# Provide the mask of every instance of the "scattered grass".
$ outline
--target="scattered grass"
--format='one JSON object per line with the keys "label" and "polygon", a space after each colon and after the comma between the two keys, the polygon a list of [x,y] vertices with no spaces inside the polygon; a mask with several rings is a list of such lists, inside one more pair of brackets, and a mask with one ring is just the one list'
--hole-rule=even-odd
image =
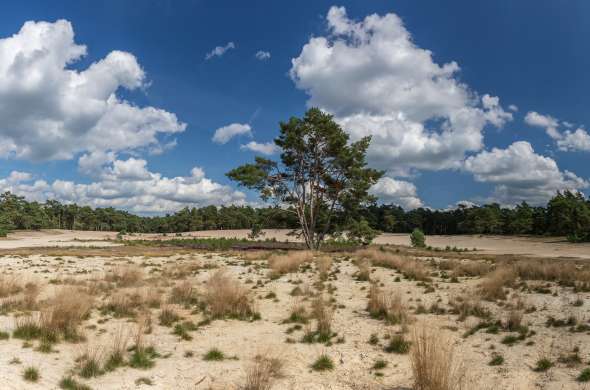
{"label": "scattered grass", "polygon": [[39,380],[40,376],[39,372],[37,368],[32,366],[28,366],[23,372],[23,378],[25,381],[32,382],[36,382]]}
{"label": "scattered grass", "polygon": [[317,358],[311,366],[311,368],[315,371],[322,371],[331,370],[334,368],[334,364],[332,360],[328,355],[324,354],[322,354]]}
{"label": "scattered grass", "polygon": [[221,361],[225,359],[225,354],[220,350],[216,348],[212,348],[203,355],[203,360],[208,361]]}

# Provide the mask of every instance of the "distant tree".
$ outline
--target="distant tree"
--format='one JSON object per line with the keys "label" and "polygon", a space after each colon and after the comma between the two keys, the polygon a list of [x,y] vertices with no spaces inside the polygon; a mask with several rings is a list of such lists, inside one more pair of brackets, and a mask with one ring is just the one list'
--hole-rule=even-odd
{"label": "distant tree", "polygon": [[425,236],[421,229],[415,228],[412,232],[410,236],[411,246],[413,247],[422,248],[426,246]]}
{"label": "distant tree", "polygon": [[244,187],[258,191],[264,201],[273,200],[275,204],[287,206],[297,215],[302,235],[308,248],[318,249],[327,235],[344,229],[349,225],[358,221],[359,208],[374,202],[375,198],[368,194],[369,188],[382,176],[382,172],[366,167],[365,155],[371,139],[367,137],[349,144],[349,137],[333,119],[331,115],[327,114],[316,108],[309,109],[303,118],[291,118],[288,122],[280,123],[280,135],[274,142],[282,150],[280,162],[256,156],[254,164],[246,164],[230,171],[227,176]]}

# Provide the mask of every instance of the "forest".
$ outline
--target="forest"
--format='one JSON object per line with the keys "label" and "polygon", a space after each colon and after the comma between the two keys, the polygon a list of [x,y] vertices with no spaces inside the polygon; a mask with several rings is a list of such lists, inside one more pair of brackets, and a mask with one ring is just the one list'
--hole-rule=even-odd
{"label": "forest", "polygon": [[[173,214],[162,216],[141,216],[112,208],[94,208],[50,200],[44,203],[30,202],[19,196],[7,192],[0,195],[0,236],[4,236],[11,230],[61,229],[136,232],[171,233],[200,230],[268,228],[295,228],[299,226],[296,214],[291,210],[274,207],[258,208],[247,206],[210,206],[199,208],[184,208]],[[360,210],[362,218],[367,221],[370,227],[381,232],[407,233],[417,228],[430,235],[443,234],[447,235],[460,234],[534,235],[565,236],[571,241],[590,241],[590,199],[585,199],[582,194],[565,191],[556,194],[545,207],[533,207],[524,202],[512,208],[503,207],[495,203],[471,207],[463,206],[441,210],[422,208],[407,211],[396,205],[374,204]]]}

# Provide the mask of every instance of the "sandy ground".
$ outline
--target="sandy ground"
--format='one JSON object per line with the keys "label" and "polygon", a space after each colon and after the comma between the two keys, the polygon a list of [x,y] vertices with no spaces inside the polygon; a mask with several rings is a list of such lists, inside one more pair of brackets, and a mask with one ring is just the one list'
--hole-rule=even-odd
{"label": "sandy ground", "polygon": [[110,246],[118,244],[104,240],[112,240],[116,238],[116,232],[77,231],[65,230],[43,230],[41,231],[19,231],[11,233],[5,238],[0,238],[0,249],[8,249],[34,247],[53,247],[57,246],[61,247],[76,246]]}
{"label": "sandy ground", "polygon": [[[195,253],[168,257],[132,257],[118,258],[94,257],[4,256],[1,260],[3,275],[14,276],[21,282],[35,282],[42,287],[40,300],[50,297],[65,284],[89,285],[102,281],[109,268],[136,263],[143,270],[144,279],[125,291],[142,295],[149,290],[162,292],[164,300],[170,286],[178,281],[158,277],[164,268],[197,265],[202,268],[187,278],[200,292],[210,275],[221,267],[250,289],[262,318],[257,321],[217,320],[190,333],[193,339],[187,342],[170,333],[171,328],[158,325],[159,308],[152,311],[153,331],[144,338],[161,354],[153,368],[145,370],[123,367],[95,378],[78,380],[96,389],[238,389],[244,382],[247,369],[257,354],[267,354],[280,358],[284,362],[283,373],[272,389],[342,390],[347,389],[409,389],[413,382],[408,355],[387,354],[383,349],[388,336],[400,331],[400,325],[393,326],[369,317],[366,310],[369,282],[355,280],[356,267],[349,258],[340,256],[335,259],[324,293],[331,298],[335,307],[332,328],[343,341],[329,345],[300,343],[304,330],[286,333],[291,324],[283,324],[294,304],[301,303],[309,307],[310,300],[289,295],[294,286],[305,288],[318,281],[318,275],[313,269],[269,280],[265,261],[241,261],[236,255]],[[572,294],[571,289],[540,281],[540,285],[548,285],[554,294],[514,293],[527,307],[534,306],[536,311],[524,314],[524,322],[537,333],[530,338],[533,344],[526,346],[524,341],[510,347],[499,342],[507,333],[491,334],[480,331],[465,339],[461,335],[480,321],[472,316],[459,322],[456,315],[416,314],[414,322],[434,326],[456,349],[456,356],[463,364],[467,377],[466,389],[555,390],[589,388],[574,380],[590,357],[590,336],[586,333],[571,332],[566,328],[549,328],[544,325],[548,317],[563,318],[572,316],[586,322],[590,314],[590,293]],[[0,340],[0,388],[5,389],[56,389],[60,379],[70,372],[76,373],[76,358],[88,348],[101,351],[108,350],[114,332],[122,326],[131,334],[135,328],[134,319],[103,316],[96,308],[83,326],[87,342],[75,344],[64,342],[57,344],[54,352],[47,354],[35,350],[37,342],[26,348],[21,339]],[[427,292],[422,284],[404,278],[394,270],[372,267],[371,279],[380,281],[383,289],[401,294],[408,310],[414,311],[419,304],[427,307],[436,302],[445,307],[453,297],[472,294],[480,280],[476,278],[462,278],[458,284],[434,276],[435,291]],[[560,363],[544,374],[532,370],[538,358],[546,353],[555,361],[558,356],[568,354],[577,346],[583,362],[570,367]],[[322,353],[329,355],[335,363],[334,371],[314,372],[309,366]],[[203,361],[202,356],[213,346],[236,358],[217,362]],[[32,365],[39,369],[40,381],[32,385],[22,379],[23,368]],[[183,318],[197,323],[204,317],[200,312],[178,306],[172,306]],[[10,332],[15,326],[14,313],[0,314],[0,330]],[[507,311],[500,306],[485,302],[496,318],[504,320]],[[501,354],[506,361],[501,367],[487,365],[494,354]],[[389,364],[378,377],[372,366],[380,358]],[[148,378],[154,383],[150,386],[135,383],[140,378]],[[367,343],[373,333],[380,339],[375,346]],[[97,306],[106,299],[104,293],[96,293]],[[583,306],[571,305],[575,299],[582,299]],[[271,292],[277,296],[273,299],[266,296]]]}

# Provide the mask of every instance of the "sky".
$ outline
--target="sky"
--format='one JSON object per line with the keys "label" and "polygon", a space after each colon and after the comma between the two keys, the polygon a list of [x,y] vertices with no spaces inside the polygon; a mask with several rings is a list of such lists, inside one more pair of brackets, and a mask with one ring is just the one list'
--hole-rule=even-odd
{"label": "sky", "polygon": [[386,174],[371,190],[382,203],[396,203],[407,209],[419,207],[448,208],[463,202],[514,205],[523,201],[542,206],[559,190],[567,189],[590,193],[590,111],[588,105],[590,54],[588,47],[590,2],[538,0],[475,2],[471,0],[427,1],[392,0],[320,1],[155,0],[133,1],[6,1],[0,14],[0,191],[11,191],[32,200],[54,199],[97,207],[115,207],[141,214],[166,214],[188,206],[260,204],[256,195],[234,185],[224,173],[258,155],[279,158],[272,141],[279,131],[278,124],[315,106],[331,114],[353,141],[369,134],[372,138],[367,157],[370,166],[383,170]]}

